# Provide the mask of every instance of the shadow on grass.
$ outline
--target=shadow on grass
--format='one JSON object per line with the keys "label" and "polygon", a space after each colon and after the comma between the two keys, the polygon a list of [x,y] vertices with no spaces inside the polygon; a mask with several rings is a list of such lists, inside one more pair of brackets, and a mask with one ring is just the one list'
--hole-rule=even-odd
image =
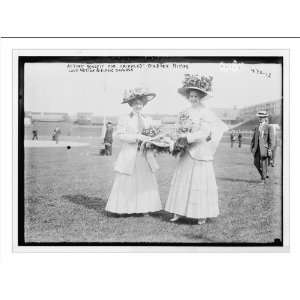
{"label": "shadow on grass", "polygon": [[249,163],[247,162],[236,162],[235,161],[234,166],[249,166]]}
{"label": "shadow on grass", "polygon": [[[175,222],[170,222],[170,220],[173,216],[174,215],[170,213],[162,210],[162,211],[151,213],[150,214],[152,217],[157,218],[165,222],[171,223],[172,224],[176,224],[181,225],[179,224],[186,225],[198,225],[198,220],[196,219],[189,218],[182,216]],[[207,224],[212,223],[214,222],[214,218],[207,218],[206,223]]]}
{"label": "shadow on grass", "polygon": [[127,214],[119,214],[106,211],[105,212],[105,208],[107,201],[107,200],[101,198],[95,197],[87,197],[89,196],[78,194],[80,195],[65,195],[61,197],[75,204],[83,206],[89,209],[93,209],[94,210],[98,213],[100,213],[108,217],[119,218],[141,217],[145,217],[143,213]]}
{"label": "shadow on grass", "polygon": [[169,221],[172,217],[173,216],[169,213],[165,211],[161,210],[162,211],[154,212],[150,213],[150,216],[154,218],[160,219],[160,220],[165,222],[169,222]]}
{"label": "shadow on grass", "polygon": [[75,204],[83,206],[89,209],[92,209],[98,212],[99,213],[104,213],[104,209],[106,204],[106,202],[104,199],[96,197],[89,197],[85,195],[77,194],[79,195],[65,195],[61,197]]}
{"label": "shadow on grass", "polygon": [[195,241],[197,243],[215,243],[218,241],[210,239],[209,239],[204,235],[200,233],[187,233],[182,235],[192,241]]}
{"label": "shadow on grass", "polygon": [[220,177],[217,177],[218,180],[223,181],[238,182],[253,183],[257,184],[262,182],[260,181],[262,180],[249,180],[237,178]]}

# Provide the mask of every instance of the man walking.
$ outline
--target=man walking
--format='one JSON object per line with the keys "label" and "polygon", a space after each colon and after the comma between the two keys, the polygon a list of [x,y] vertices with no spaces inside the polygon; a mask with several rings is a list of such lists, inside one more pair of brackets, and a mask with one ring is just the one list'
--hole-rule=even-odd
{"label": "man walking", "polygon": [[259,111],[257,115],[259,122],[259,126],[255,127],[253,135],[251,142],[251,151],[254,157],[254,164],[258,171],[261,177],[262,183],[265,183],[266,178],[268,178],[268,157],[270,157],[274,146],[274,138],[273,131],[269,125],[267,120],[269,116],[266,111]]}

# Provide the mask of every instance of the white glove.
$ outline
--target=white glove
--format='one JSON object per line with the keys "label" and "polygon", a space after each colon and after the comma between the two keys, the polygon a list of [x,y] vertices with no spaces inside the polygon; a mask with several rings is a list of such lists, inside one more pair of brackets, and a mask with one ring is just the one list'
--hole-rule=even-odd
{"label": "white glove", "polygon": [[148,136],[141,134],[140,137],[141,141],[146,142],[151,140],[152,138]]}

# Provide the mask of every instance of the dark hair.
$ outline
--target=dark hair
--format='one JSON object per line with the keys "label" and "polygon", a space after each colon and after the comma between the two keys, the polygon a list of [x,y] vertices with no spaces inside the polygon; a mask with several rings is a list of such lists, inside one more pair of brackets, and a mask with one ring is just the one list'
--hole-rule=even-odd
{"label": "dark hair", "polygon": [[145,100],[144,102],[145,98],[144,96],[138,96],[136,97],[131,101],[128,103],[131,108],[137,100],[138,102],[138,100],[142,102],[144,107],[145,105]]}
{"label": "dark hair", "polygon": [[191,90],[192,91],[198,92],[196,93],[198,94],[200,99],[204,98],[207,94],[204,92],[197,89],[188,89],[187,92],[187,97],[189,98]]}

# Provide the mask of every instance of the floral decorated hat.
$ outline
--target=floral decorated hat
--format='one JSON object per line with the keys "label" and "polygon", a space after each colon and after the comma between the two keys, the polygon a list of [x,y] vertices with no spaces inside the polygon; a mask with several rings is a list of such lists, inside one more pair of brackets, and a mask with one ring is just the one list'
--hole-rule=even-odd
{"label": "floral decorated hat", "polygon": [[125,90],[123,99],[122,104],[131,102],[134,100],[139,99],[143,101],[144,103],[145,104],[154,99],[156,95],[155,93],[151,93],[147,90],[143,88],[133,88],[135,89],[131,89]]}
{"label": "floral decorated hat", "polygon": [[202,92],[203,93],[207,96],[212,96],[212,83],[213,77],[211,76],[204,76],[198,77],[200,76],[196,75],[185,74],[185,77],[183,83],[183,87],[179,88],[178,91],[182,96],[188,97],[189,91],[192,90],[197,90]]}

